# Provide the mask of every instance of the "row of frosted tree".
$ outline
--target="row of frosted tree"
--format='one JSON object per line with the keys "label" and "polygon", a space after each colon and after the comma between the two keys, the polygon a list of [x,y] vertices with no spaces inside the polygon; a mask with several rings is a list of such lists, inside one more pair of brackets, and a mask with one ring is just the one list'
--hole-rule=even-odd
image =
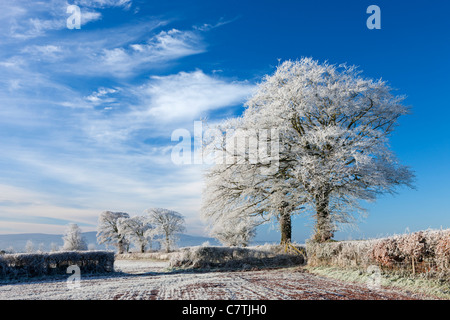
{"label": "row of frosted tree", "polygon": [[152,243],[155,238],[168,253],[174,246],[177,239],[177,234],[184,231],[184,217],[178,212],[162,208],[152,208],[144,211],[143,215],[132,216],[124,212],[119,212],[105,211],[101,213],[98,222],[97,243],[102,244],[111,245],[117,248],[119,253],[128,252],[131,243],[142,252],[152,249]]}
{"label": "row of frosted tree", "polygon": [[[95,246],[92,244],[88,245],[85,238],[82,235],[82,231],[79,226],[75,223],[70,223],[67,227],[62,238],[64,244],[60,247],[57,243],[53,242],[50,245],[49,252],[63,251],[83,251],[92,249],[93,250]],[[36,253],[45,252],[44,243],[39,243],[37,247],[32,240],[28,240],[25,245],[24,252],[29,253]],[[14,253],[14,248],[10,247],[4,251],[0,251],[4,253]]]}
{"label": "row of frosted tree", "polygon": [[[144,211],[142,215],[131,216],[127,213],[123,212],[119,212],[105,211],[100,214],[98,221],[97,240],[98,244],[103,244],[117,248],[119,253],[128,252],[132,244],[141,252],[148,250],[152,250],[152,244],[155,239],[161,244],[159,245],[168,252],[175,246],[177,239],[177,234],[184,231],[184,218],[179,212],[161,208],[152,208]],[[55,242],[51,244],[50,251],[87,251],[89,247],[80,227],[74,223],[69,223],[62,238],[63,242],[63,246],[59,247]],[[37,249],[33,242],[30,240],[26,242],[25,253],[44,252],[43,243]],[[6,251],[11,253],[15,250],[11,248]]]}

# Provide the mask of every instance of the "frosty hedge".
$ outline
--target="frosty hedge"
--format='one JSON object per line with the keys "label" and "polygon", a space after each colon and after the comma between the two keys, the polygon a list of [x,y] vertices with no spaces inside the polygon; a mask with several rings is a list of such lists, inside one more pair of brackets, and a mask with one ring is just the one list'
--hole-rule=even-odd
{"label": "frosty hedge", "polygon": [[265,267],[274,267],[300,265],[305,263],[305,257],[299,254],[285,253],[280,246],[264,245],[266,246],[249,247],[245,248],[239,247],[194,247],[184,248],[175,254],[171,256],[170,263],[170,267],[193,269],[247,269]]}
{"label": "frosty hedge", "polygon": [[77,265],[80,269],[82,274],[102,273],[114,271],[114,252],[100,251],[65,251],[61,252],[21,254],[10,254],[0,255],[0,278],[34,277],[36,276],[66,274],[67,268],[71,265]]}
{"label": "frosty hedge", "polygon": [[334,266],[348,268],[366,269],[372,265],[378,266],[383,270],[411,274],[423,274],[429,276],[443,277],[446,278],[450,275],[450,229],[444,230],[433,230],[421,231],[409,234],[398,235],[386,238],[356,241],[347,241],[323,243],[309,242],[307,244],[308,265],[313,266]]}

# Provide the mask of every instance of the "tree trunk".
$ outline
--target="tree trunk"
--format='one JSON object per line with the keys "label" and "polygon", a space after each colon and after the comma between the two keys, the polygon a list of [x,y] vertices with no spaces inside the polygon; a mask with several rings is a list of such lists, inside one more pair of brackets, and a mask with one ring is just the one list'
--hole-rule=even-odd
{"label": "tree trunk", "polygon": [[291,241],[292,234],[291,219],[291,215],[288,209],[287,210],[288,204],[284,202],[280,208],[280,214],[279,219],[281,238],[280,244],[284,244],[292,242]]}
{"label": "tree trunk", "polygon": [[123,238],[121,238],[118,242],[118,250],[119,252],[117,253],[121,254],[124,253],[124,247]]}
{"label": "tree trunk", "polygon": [[334,235],[334,230],[329,210],[329,194],[325,193],[321,195],[316,197],[316,223],[315,230],[314,241],[319,242],[324,242],[330,240]]}
{"label": "tree trunk", "polygon": [[166,234],[166,253],[169,253],[170,251],[170,241],[169,236],[170,235]]}

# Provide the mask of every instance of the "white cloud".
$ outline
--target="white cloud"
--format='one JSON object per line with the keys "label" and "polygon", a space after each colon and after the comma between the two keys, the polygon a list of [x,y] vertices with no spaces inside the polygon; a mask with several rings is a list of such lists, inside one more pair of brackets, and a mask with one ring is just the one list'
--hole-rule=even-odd
{"label": "white cloud", "polygon": [[106,103],[111,103],[116,101],[116,99],[115,98],[107,97],[111,94],[113,94],[121,90],[118,88],[106,88],[102,87],[85,98],[87,99],[86,100],[90,102],[94,105],[98,105]]}
{"label": "white cloud", "polygon": [[[86,223],[94,223],[102,210],[119,210],[139,215],[146,208],[155,206],[171,208],[184,214],[188,223],[188,232],[201,234],[203,226],[199,218],[202,184],[201,166],[191,166],[179,167],[173,164],[170,157],[171,149],[170,132],[181,123],[191,125],[193,120],[202,113],[239,103],[252,91],[252,85],[244,82],[235,82],[211,76],[198,70],[193,72],[183,72],[163,77],[153,77],[144,84],[136,87],[99,87],[83,99],[91,105],[102,105],[116,99],[125,103],[124,95],[134,95],[138,103],[120,111],[112,110],[110,115],[106,116],[93,109],[67,109],[61,114],[49,114],[50,118],[57,116],[58,124],[47,128],[49,136],[39,134],[36,141],[45,140],[39,143],[28,141],[29,148],[8,144],[6,140],[1,144],[4,163],[14,163],[14,168],[23,172],[23,176],[16,180],[19,184],[26,180],[27,172],[40,179],[27,181],[27,189],[17,189],[6,192],[0,188],[5,200],[15,202],[2,208],[9,217],[18,217],[24,213],[29,216],[43,216],[66,219]],[[148,145],[135,138],[135,134],[146,129],[149,137],[162,134],[168,139],[160,145]],[[34,193],[30,190],[39,190],[43,181],[53,181],[49,190]],[[166,108],[168,103],[174,108],[163,114],[158,114],[158,110]],[[28,225],[16,225],[10,221],[8,226],[27,229]],[[60,230],[58,226],[49,226],[41,230]],[[184,117],[179,118],[178,112],[183,113]],[[86,208],[70,210],[82,206]],[[177,120],[168,122],[171,117]]]}
{"label": "white cloud", "polygon": [[[87,31],[80,33],[71,33],[71,37],[52,42],[48,40],[46,44],[24,46],[13,58],[26,61],[25,65],[32,66],[32,62],[43,60],[50,63],[46,66],[47,71],[63,72],[85,76],[112,76],[118,78],[132,77],[154,69],[159,69],[180,58],[204,52],[206,47],[200,34],[193,31],[183,31],[174,29],[159,32],[143,41],[145,35],[166,23],[165,21],[153,20],[151,21],[130,26],[129,25],[105,30]],[[114,34],[113,39],[109,34]],[[12,56],[7,59],[12,61]],[[5,60],[0,62],[6,64]]]}
{"label": "white cloud", "polygon": [[21,53],[27,55],[27,57],[36,59],[41,60],[41,59],[51,61],[55,61],[61,58],[62,56],[63,50],[61,46],[55,45],[49,44],[51,45],[37,45],[27,46],[21,50]]}
{"label": "white cloud", "polygon": [[128,10],[132,4],[132,0],[75,0],[74,4],[87,7],[95,8],[116,7],[123,7],[123,8]]}
{"label": "white cloud", "polygon": [[[196,221],[198,217],[202,186],[201,166],[177,167],[170,162],[170,155],[165,148],[140,148],[139,154],[129,153],[125,150],[108,150],[108,148],[97,148],[81,147],[71,142],[58,147],[59,153],[48,153],[38,148],[34,150],[19,148],[3,150],[7,156],[16,160],[16,165],[22,165],[25,171],[36,172],[41,180],[49,180],[59,187],[48,190],[34,191],[43,187],[38,183],[28,183],[26,187],[16,187],[5,184],[0,185],[0,222],[5,227],[4,218],[10,221],[26,221],[33,217],[45,217],[95,225],[100,212],[104,210],[120,210],[135,215],[150,207],[166,207],[178,211],[187,217],[187,221]],[[202,225],[189,225],[187,231],[201,233]],[[39,230],[53,230],[51,225]]]}
{"label": "white cloud", "polygon": [[1,229],[8,229],[8,233],[14,232],[36,232],[36,230],[44,230],[50,233],[57,233],[62,230],[65,226],[58,226],[49,224],[41,225],[34,223],[25,222],[34,218],[47,218],[68,220],[76,223],[95,224],[98,210],[91,208],[82,209],[62,206],[54,203],[51,195],[43,192],[38,192],[30,189],[4,184],[0,184],[0,208],[2,209],[0,215]]}
{"label": "white cloud", "polygon": [[93,11],[85,9],[79,12],[81,12],[81,25],[80,27],[94,21],[99,20],[101,19],[102,15],[100,12]]}
{"label": "white cloud", "polygon": [[[56,225],[46,224],[41,224],[33,222],[4,221],[1,221],[0,229],[0,233],[9,234],[32,233],[36,233],[38,229],[42,233],[53,234],[63,234],[67,226]],[[83,232],[88,231],[95,231],[93,230],[89,230],[82,227]]]}
{"label": "white cloud", "polygon": [[[70,32],[70,37],[62,37],[63,32],[50,32],[66,28],[67,0],[53,0],[49,2],[20,0],[6,3],[0,15],[4,22],[0,29],[1,46],[0,55],[0,102],[4,108],[0,108],[0,129],[8,134],[8,139],[1,139],[0,195],[1,209],[0,215],[12,230],[31,231],[33,226],[43,232],[59,232],[61,226],[46,224],[25,219],[19,223],[21,217],[47,217],[89,224],[95,223],[102,210],[117,210],[138,214],[148,207],[166,207],[180,212],[187,217],[188,231],[201,232],[202,225],[198,218],[202,185],[201,166],[176,167],[171,161],[171,131],[181,126],[191,129],[192,121],[215,110],[240,105],[252,91],[253,85],[205,73],[200,70],[189,72],[177,72],[163,76],[150,76],[143,80],[139,77],[156,69],[161,74],[172,72],[167,68],[181,58],[205,52],[208,48],[201,33],[226,22],[186,30],[168,29],[160,31],[169,22],[153,19],[103,28],[87,28],[79,32]],[[101,19],[102,9],[107,7],[128,10],[133,4],[128,0],[81,0],[72,2],[81,7],[84,23]],[[103,82],[99,77],[109,77]]]}
{"label": "white cloud", "polygon": [[168,121],[172,121],[177,119],[194,120],[209,111],[239,104],[249,97],[255,87],[247,82],[231,82],[215,77],[207,75],[200,70],[192,72],[181,72],[175,75],[163,76],[154,76],[149,83],[143,87],[143,96],[147,109],[140,112],[141,115],[146,115],[159,120]]}
{"label": "white cloud", "polygon": [[199,26],[194,26],[193,28],[200,31],[209,31],[209,30],[217,28],[230,23],[231,23],[238,19],[236,18],[229,20],[225,20],[224,18],[220,18],[219,21],[214,24],[211,24],[205,23]]}
{"label": "white cloud", "polygon": [[[181,127],[191,129],[194,121],[207,116],[216,110],[234,106],[242,104],[252,93],[255,87],[247,82],[231,81],[227,79],[209,75],[200,70],[191,72],[182,72],[166,76],[153,76],[142,85],[132,86],[125,86],[113,93],[118,101],[122,101],[121,106],[108,111],[107,117],[104,113],[91,114],[85,120],[83,126],[85,132],[92,140],[102,144],[117,145],[125,144],[131,141],[136,141],[136,135],[146,136],[148,138],[166,136],[170,142],[171,131]],[[98,105],[111,103],[111,97],[107,93],[101,97],[94,93],[90,97],[90,103]]]}
{"label": "white cloud", "polygon": [[182,31],[174,29],[167,31],[162,31],[149,39],[144,43],[133,43],[123,47],[107,48],[102,50],[102,53],[94,61],[89,62],[90,70],[94,70],[97,73],[106,73],[121,77],[125,77],[133,75],[137,72],[142,72],[143,69],[159,68],[166,63],[183,57],[201,53],[205,51],[205,46],[202,42],[201,38],[197,33],[190,31]]}
{"label": "white cloud", "polygon": [[[0,29],[0,34],[17,39],[25,40],[46,35],[49,31],[60,30],[67,27],[66,21],[69,16],[67,13],[67,8],[69,4],[67,0],[36,1],[32,0],[19,0],[7,3],[7,1],[2,2],[2,9],[0,15],[3,25]],[[115,7],[127,10],[132,6],[132,0],[80,0],[69,3],[80,6],[81,18],[81,24],[84,25],[102,18],[102,14],[94,9],[102,9],[110,7]]]}
{"label": "white cloud", "polygon": [[204,51],[204,45],[201,43],[200,38],[197,34],[191,31],[182,31],[175,29],[161,32],[150,40],[146,47],[146,51],[159,57],[168,56],[173,59],[202,52]]}
{"label": "white cloud", "polygon": [[[24,110],[31,115],[34,113],[40,113],[40,108],[45,108],[49,109],[53,106],[72,106],[78,108],[92,107],[83,100],[79,93],[68,84],[54,79],[46,67],[43,72],[41,66],[45,63],[50,63],[62,59],[60,48],[52,45],[45,45],[43,46],[30,46],[23,48],[21,56],[16,56],[0,61],[0,101],[8,108],[0,108],[0,113],[5,112],[20,113]],[[0,123],[10,120],[0,118]]]}
{"label": "white cloud", "polygon": [[2,184],[0,184],[0,204],[8,202],[15,204],[20,204],[26,201],[26,203],[34,203],[38,204],[45,200],[46,196],[43,194],[35,191],[31,191],[23,188]]}

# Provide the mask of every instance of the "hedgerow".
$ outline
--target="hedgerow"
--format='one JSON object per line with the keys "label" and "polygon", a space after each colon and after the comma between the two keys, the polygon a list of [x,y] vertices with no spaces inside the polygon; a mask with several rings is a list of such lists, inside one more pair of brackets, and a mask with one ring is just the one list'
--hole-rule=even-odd
{"label": "hedgerow", "polygon": [[300,265],[305,262],[305,256],[295,253],[286,253],[280,246],[276,246],[264,245],[266,246],[244,247],[217,247],[203,246],[183,248],[171,256],[170,263],[170,267],[194,269],[243,269],[286,266]]}
{"label": "hedgerow", "polygon": [[137,252],[126,253],[120,254],[116,254],[115,259],[118,260],[160,260],[162,261],[169,260],[172,255],[176,254],[176,252],[172,252],[168,253],[160,251],[157,251],[153,252],[147,252],[143,253]]}
{"label": "hedgerow", "polygon": [[100,251],[61,251],[63,252],[6,254],[0,256],[0,278],[9,278],[32,277],[48,275],[66,274],[67,268],[71,265],[77,265],[80,269],[81,273],[88,274],[97,273],[114,272],[114,252]]}
{"label": "hedgerow", "polygon": [[308,258],[308,265],[313,266],[332,266],[348,268],[361,268],[366,269],[372,265],[378,265],[382,270],[389,271],[393,271],[408,274],[417,274],[447,278],[450,274],[450,229],[444,230],[429,230],[394,236],[379,239],[348,241],[330,242],[320,243],[309,241],[306,246]]}

